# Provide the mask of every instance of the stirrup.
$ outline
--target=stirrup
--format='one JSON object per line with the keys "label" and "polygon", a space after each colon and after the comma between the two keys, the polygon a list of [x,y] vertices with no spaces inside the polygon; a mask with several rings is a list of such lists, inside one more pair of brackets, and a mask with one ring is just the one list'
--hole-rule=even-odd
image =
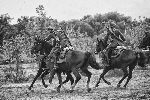
{"label": "stirrup", "polygon": [[109,66],[109,63],[108,62],[103,65],[105,66]]}
{"label": "stirrup", "polygon": [[61,59],[60,57],[58,61],[57,62],[57,63],[61,63],[66,62],[66,58]]}
{"label": "stirrup", "polygon": [[106,63],[103,65],[107,66],[110,66],[110,59],[107,59]]}
{"label": "stirrup", "polygon": [[54,64],[54,69],[57,69],[58,67],[58,65]]}

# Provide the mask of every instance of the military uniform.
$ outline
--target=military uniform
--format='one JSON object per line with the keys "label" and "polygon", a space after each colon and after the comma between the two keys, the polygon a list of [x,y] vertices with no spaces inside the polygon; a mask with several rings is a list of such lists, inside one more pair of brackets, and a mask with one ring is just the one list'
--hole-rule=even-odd
{"label": "military uniform", "polygon": [[56,34],[52,28],[49,28],[48,30],[50,33],[50,35],[45,39],[46,41],[56,47],[53,47],[50,53],[47,58],[47,60],[52,60],[50,61],[55,63],[56,66],[58,57],[60,50],[60,43],[59,39]]}
{"label": "military uniform", "polygon": [[46,41],[48,41],[52,39],[53,39],[54,43],[53,41],[53,45],[55,45],[54,49],[53,47],[52,49],[49,55],[48,54],[48,59],[55,63],[55,67],[57,67],[57,62],[59,58],[58,58],[60,55],[60,58],[64,58],[66,53],[69,49],[73,49],[68,37],[67,36],[64,31],[60,30],[59,30],[55,32],[50,29],[50,33],[51,32],[49,36],[47,37]]}
{"label": "military uniform", "polygon": [[106,49],[106,54],[108,66],[110,64],[110,60],[112,52],[117,46],[123,46],[125,42],[125,39],[121,32],[117,29],[115,29],[115,23],[110,23],[110,27],[106,29],[109,31],[107,31],[107,35],[109,35],[110,44],[108,45]]}
{"label": "military uniform", "polygon": [[51,71],[50,76],[49,80],[50,78],[49,82],[51,83],[56,71],[59,66],[57,66],[57,62],[60,62],[56,59],[58,59],[58,56],[60,56],[60,58],[64,58],[66,53],[69,49],[73,49],[70,41],[69,40],[69,39],[65,33],[64,31],[60,30],[58,30],[57,33],[57,35],[55,35],[56,42],[56,46],[52,49],[50,55],[49,53],[49,58],[53,57],[54,58],[53,61],[55,64],[53,65],[55,65],[53,69]]}
{"label": "military uniform", "polygon": [[71,49],[73,49],[73,48],[69,39],[65,33],[64,31],[60,30],[57,31],[57,36],[59,37],[60,41],[61,49],[60,58],[64,58],[67,51]]}

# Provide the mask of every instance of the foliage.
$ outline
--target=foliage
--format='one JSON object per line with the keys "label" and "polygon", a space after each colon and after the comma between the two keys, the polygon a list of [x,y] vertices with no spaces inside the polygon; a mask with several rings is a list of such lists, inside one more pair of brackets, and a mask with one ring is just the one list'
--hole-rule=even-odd
{"label": "foliage", "polygon": [[3,46],[3,40],[5,37],[5,36],[10,29],[10,24],[9,24],[11,20],[10,16],[7,14],[2,14],[4,15],[0,15],[0,46]]}
{"label": "foliage", "polygon": [[[144,32],[146,26],[150,26],[150,18],[143,18],[139,17],[139,20],[134,19],[133,21],[130,16],[126,16],[117,12],[109,12],[105,14],[100,14],[100,13],[93,16],[91,15],[87,15],[83,16],[83,18],[75,20],[65,21],[58,22],[57,20],[47,16],[46,13],[45,9],[43,5],[39,5],[36,9],[37,16],[21,16],[21,18],[18,18],[18,20],[16,24],[11,25],[10,23],[12,19],[8,14],[4,14],[0,16],[0,54],[1,52],[0,58],[4,60],[6,59],[10,59],[16,61],[16,59],[18,59],[17,63],[19,63],[26,58],[27,59],[31,59],[32,55],[30,54],[30,50],[34,42],[34,37],[38,36],[43,39],[47,37],[50,34],[47,30],[48,27],[52,27],[55,31],[61,28],[65,31],[75,49],[83,51],[93,51],[94,47],[95,40],[97,36],[98,35],[103,38],[104,37],[103,33],[105,33],[105,31],[104,26],[105,26],[104,22],[106,22],[109,20],[113,20],[117,23],[118,27],[122,33],[123,33],[130,45],[132,45],[135,49],[139,44],[142,40],[145,35]],[[18,50],[19,51],[18,53],[14,55],[14,52]],[[16,68],[17,69],[22,68],[20,67]]]}
{"label": "foliage", "polygon": [[1,65],[1,71],[2,75],[0,75],[1,79],[1,82],[5,82],[6,83],[7,82],[16,83],[20,82],[18,83],[23,82],[24,82],[28,80],[29,79],[25,76],[26,72],[25,74],[24,69],[21,68],[23,67],[19,67],[19,72],[16,73],[16,68],[14,66],[10,65],[7,65],[2,67]]}

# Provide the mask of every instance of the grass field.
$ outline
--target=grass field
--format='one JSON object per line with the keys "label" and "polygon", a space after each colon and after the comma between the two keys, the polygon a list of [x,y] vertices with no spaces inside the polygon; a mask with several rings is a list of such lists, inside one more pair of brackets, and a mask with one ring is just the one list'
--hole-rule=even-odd
{"label": "grass field", "polygon": [[[142,100],[140,99],[146,100],[150,99],[150,70],[134,70],[133,72],[133,76],[126,89],[120,88],[116,88],[117,83],[118,83],[121,78],[122,77],[106,77],[106,79],[110,81],[113,84],[109,86],[102,81],[101,82],[99,87],[98,88],[94,88],[100,74],[101,74],[102,70],[97,70],[91,69],[89,70],[93,73],[92,76],[90,86],[92,89],[90,93],[89,94],[86,90],[86,84],[87,78],[83,76],[82,77],[82,78],[77,85],[76,84],[75,90],[72,94],[68,92],[70,88],[70,83],[66,83],[64,86],[64,88],[61,88],[61,92],[59,93],[58,94],[55,87],[58,85],[58,81],[56,77],[55,75],[55,77],[52,84],[49,84],[47,80],[46,83],[47,84],[49,85],[48,88],[44,88],[42,85],[41,80],[36,81],[32,90],[33,91],[29,91],[28,88],[31,83],[31,82],[19,84],[5,84],[0,87],[0,96],[1,100],[121,100],[119,99],[126,100],[132,100],[130,99],[138,100]],[[65,78],[65,77],[66,76],[62,77]]]}

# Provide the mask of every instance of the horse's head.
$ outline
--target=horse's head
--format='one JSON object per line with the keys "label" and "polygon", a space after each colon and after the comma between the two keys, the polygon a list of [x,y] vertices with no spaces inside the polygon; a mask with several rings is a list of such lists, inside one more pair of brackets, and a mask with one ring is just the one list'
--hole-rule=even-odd
{"label": "horse's head", "polygon": [[41,50],[43,46],[41,45],[43,45],[40,39],[36,38],[35,37],[35,41],[33,47],[31,49],[31,54],[37,54],[40,50],[41,52]]}
{"label": "horse's head", "polygon": [[97,37],[96,48],[95,54],[98,54],[99,52],[104,50],[107,46],[107,44],[104,44],[103,40],[101,38],[100,41]]}
{"label": "horse's head", "polygon": [[31,54],[36,54],[40,52],[40,54],[44,55],[42,54],[44,54],[48,55],[54,46],[46,41],[47,40],[44,40],[36,38],[33,46],[31,50]]}
{"label": "horse's head", "polygon": [[150,46],[150,37],[146,36],[145,36],[138,47],[141,48],[147,49],[145,48],[148,46]]}

